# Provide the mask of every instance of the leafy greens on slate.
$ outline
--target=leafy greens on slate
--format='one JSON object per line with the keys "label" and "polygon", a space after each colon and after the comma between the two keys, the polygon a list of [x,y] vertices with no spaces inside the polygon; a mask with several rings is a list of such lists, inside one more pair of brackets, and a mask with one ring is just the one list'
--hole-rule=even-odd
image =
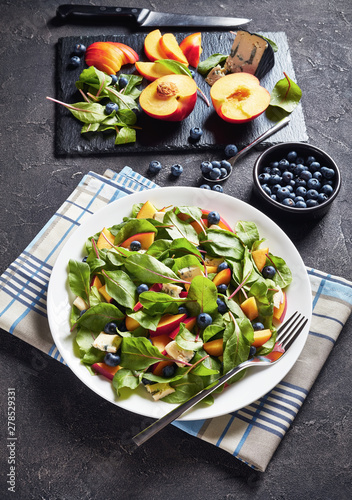
{"label": "leafy greens on slate", "polygon": [[[133,206],[131,216],[109,228],[110,244],[99,245],[100,232],[90,237],[85,243],[86,259],[82,262],[70,260],[68,264],[68,283],[73,294],[82,299],[87,308],[83,310],[73,303],[71,314],[71,325],[75,335],[75,351],[92,373],[113,373],[112,384],[118,395],[125,389],[133,390],[146,385],[156,400],[160,398],[169,403],[181,403],[248,358],[255,335],[252,323],[240,306],[246,298],[254,297],[259,312],[256,320],[272,332],[271,338],[256,350],[258,354],[267,354],[275,347],[276,331],[273,319],[275,294],[288,286],[292,279],[291,272],[282,257],[267,253],[265,265],[272,265],[276,271],[272,279],[265,279],[257,266],[252,254],[263,242],[255,222],[238,221],[233,231],[199,222],[208,216],[198,207],[167,207],[162,222],[152,219],[138,218],[140,204]],[[79,87],[87,84],[102,94],[108,92],[109,83],[91,71],[86,73]],[[217,289],[218,272],[208,262],[215,258],[228,264],[227,288]],[[141,251],[132,251],[126,240],[132,241],[134,237],[141,241]],[[117,350],[117,362],[113,368],[106,356],[108,350],[112,353]],[[199,316],[205,314],[211,321],[200,327]],[[221,349],[215,353],[210,346],[220,341]],[[148,245],[143,248],[143,236],[148,233]],[[114,348],[107,338],[118,340]],[[207,404],[212,404],[213,398],[207,397]],[[97,342],[103,333],[103,344]],[[226,306],[220,310],[220,301]],[[137,289],[143,283],[142,290]]]}

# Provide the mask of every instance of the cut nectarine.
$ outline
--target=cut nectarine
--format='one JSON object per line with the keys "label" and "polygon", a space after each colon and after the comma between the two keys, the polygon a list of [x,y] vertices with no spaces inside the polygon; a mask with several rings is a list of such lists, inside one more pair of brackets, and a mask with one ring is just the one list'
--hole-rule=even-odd
{"label": "cut nectarine", "polygon": [[150,81],[153,81],[165,75],[174,74],[172,71],[162,64],[158,62],[143,62],[139,61],[135,63],[137,71],[145,78]]}
{"label": "cut nectarine", "polygon": [[184,322],[187,317],[187,314],[178,314],[174,315],[168,314],[164,314],[161,318],[155,331],[150,330],[149,332],[151,337],[167,334],[171,333],[176,327],[180,325],[181,322]]}
{"label": "cut nectarine", "polygon": [[196,68],[199,64],[200,56],[202,52],[201,41],[201,33],[197,32],[190,35],[184,38],[180,44],[180,47],[187,60],[190,65]]}
{"label": "cut nectarine", "polygon": [[92,369],[97,373],[104,376],[110,380],[113,380],[114,376],[122,367],[119,365],[113,367],[109,366],[103,362],[97,362],[99,363],[95,363],[92,365]]}
{"label": "cut nectarine", "polygon": [[270,94],[265,88],[261,86],[259,80],[254,76],[248,73],[234,73],[226,75],[215,82],[211,89],[210,94],[216,113],[224,120],[233,123],[244,123],[252,120],[264,112],[270,104]]}
{"label": "cut nectarine", "polygon": [[204,350],[209,354],[213,356],[221,356],[223,353],[223,340],[221,337],[220,339],[216,339],[211,341],[205,342],[203,345]]}
{"label": "cut nectarine", "polygon": [[242,310],[248,318],[251,321],[257,317],[259,312],[258,313],[258,309],[255,297],[252,296],[247,299],[243,302],[242,302],[240,306]]}
{"label": "cut nectarine", "polygon": [[266,343],[271,337],[272,333],[270,329],[266,329],[262,330],[254,331],[254,342],[251,344],[255,347],[259,347]]}
{"label": "cut nectarine", "polygon": [[159,42],[162,36],[160,30],[156,29],[148,34],[145,39],[144,44],[144,50],[147,57],[150,61],[155,61],[159,59],[167,59],[167,55],[164,52],[160,46]]}
{"label": "cut nectarine", "polygon": [[126,316],[125,320],[125,324],[128,332],[129,330],[130,332],[136,330],[139,326],[140,328],[140,323],[136,320],[135,319],[128,316]]}
{"label": "cut nectarine", "polygon": [[274,309],[273,318],[277,320],[282,323],[284,319],[286,313],[287,307],[287,296],[285,292],[283,291],[282,290],[283,297],[282,301],[277,309],[277,307],[274,307]]}
{"label": "cut nectarine", "polygon": [[140,96],[139,101],[141,107],[145,113],[154,118],[167,121],[180,121],[187,117],[193,110],[197,99],[197,85],[193,79],[186,75],[175,74],[162,76],[147,86],[142,92]]}
{"label": "cut nectarine", "polygon": [[230,268],[226,268],[224,269],[218,273],[216,275],[213,279],[213,283],[217,286],[221,285],[222,284],[228,285],[230,283],[231,279],[231,270]]}
{"label": "cut nectarine", "polygon": [[164,52],[169,59],[175,60],[187,66],[188,66],[188,61],[181,49],[177,41],[175,36],[171,33],[166,33],[160,38],[159,43],[162,52]]}
{"label": "cut nectarine", "polygon": [[108,229],[104,228],[103,229],[100,234],[96,245],[98,249],[103,249],[105,248],[109,249],[113,246],[115,237],[112,234]]}
{"label": "cut nectarine", "polygon": [[123,247],[124,248],[130,248],[131,243],[134,241],[139,241],[141,244],[141,249],[143,250],[147,250],[154,241],[155,236],[155,232],[148,232],[144,233],[139,233],[132,236],[127,239],[119,245]]}
{"label": "cut nectarine", "polygon": [[252,256],[255,263],[259,271],[261,272],[264,267],[266,263],[267,257],[269,250],[269,248],[262,248],[255,250],[252,252]]}
{"label": "cut nectarine", "polygon": [[100,288],[99,289],[99,293],[104,297],[107,302],[109,302],[113,299],[112,298],[108,293],[106,290],[106,286],[105,285]]}
{"label": "cut nectarine", "polygon": [[148,200],[143,204],[141,208],[137,214],[136,218],[139,219],[146,219],[150,218],[152,219],[157,210],[152,203]]}

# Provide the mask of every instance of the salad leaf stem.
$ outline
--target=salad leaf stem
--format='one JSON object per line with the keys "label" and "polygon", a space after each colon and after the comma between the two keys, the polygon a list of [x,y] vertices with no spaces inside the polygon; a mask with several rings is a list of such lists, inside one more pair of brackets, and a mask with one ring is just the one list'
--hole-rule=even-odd
{"label": "salad leaf stem", "polygon": [[[240,289],[244,286],[249,277],[251,273],[251,271],[249,271],[242,282],[228,298],[228,300],[230,299],[237,294]],[[246,298],[247,298],[247,296],[244,290],[242,290]]]}
{"label": "salad leaf stem", "polygon": [[[209,354],[204,356],[195,363],[191,365],[189,369],[185,372],[185,376],[186,375],[193,369],[202,362],[206,359],[210,357],[210,355]],[[178,360],[177,360],[177,362],[183,362]],[[188,366],[190,365],[189,363]]]}
{"label": "salad leaf stem", "polygon": [[91,110],[79,108],[63,102],[47,96],[46,98],[49,100],[58,104],[60,104],[69,109],[80,112],[93,113],[93,111]]}

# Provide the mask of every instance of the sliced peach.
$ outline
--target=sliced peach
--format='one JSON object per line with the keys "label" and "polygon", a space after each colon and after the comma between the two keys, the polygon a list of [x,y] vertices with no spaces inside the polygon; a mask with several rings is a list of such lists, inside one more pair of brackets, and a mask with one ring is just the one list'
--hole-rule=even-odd
{"label": "sliced peach", "polygon": [[[192,330],[196,324],[196,317],[188,317],[181,323],[184,323],[186,327],[189,331],[193,331]],[[180,330],[180,325],[178,325],[172,332],[168,334],[169,338],[170,340],[170,338],[174,340],[179,332]]]}
{"label": "sliced peach", "polygon": [[98,70],[104,71],[101,66],[104,65],[109,66],[113,71],[109,74],[113,74],[120,70],[121,66],[129,61],[126,56],[118,47],[116,47],[107,42],[95,42],[88,47],[85,54],[85,60],[88,65],[94,65]]}
{"label": "sliced peach", "polygon": [[154,242],[155,234],[154,232],[147,232],[145,233],[138,233],[132,236],[120,244],[123,248],[129,248],[132,242],[135,241],[139,241],[141,244],[141,249],[146,250],[150,247],[150,245]]}
{"label": "sliced peach", "polygon": [[267,257],[269,250],[269,248],[262,248],[255,250],[252,252],[252,256],[255,263],[259,271],[261,272],[264,267],[266,263]]}
{"label": "sliced peach", "polygon": [[103,61],[100,57],[96,56],[90,56],[85,59],[87,66],[93,66],[101,71],[102,71],[110,75],[110,74],[114,74],[119,71],[120,67],[114,62],[106,59],[106,57]]}
{"label": "sliced peach", "polygon": [[168,335],[182,322],[184,322],[188,315],[184,314],[179,314],[175,315],[167,314],[162,316],[155,331],[150,330],[149,332],[151,337],[167,334]]}
{"label": "sliced peach", "polygon": [[169,366],[174,364],[174,361],[170,360],[171,361],[163,360],[157,363],[152,366],[152,371],[154,375],[161,376],[163,375],[163,371],[164,367]]}
{"label": "sliced peach", "polygon": [[114,376],[122,367],[119,365],[112,367],[107,365],[103,362],[98,362],[100,363],[93,363],[92,368],[95,372],[100,374],[104,376],[109,380],[113,380]]}
{"label": "sliced peach", "polygon": [[197,32],[190,35],[184,38],[180,44],[180,47],[187,60],[190,65],[196,68],[199,64],[200,56],[202,52],[201,41],[201,33]]}
{"label": "sliced peach", "polygon": [[253,120],[265,111],[270,103],[270,94],[265,88],[261,86],[259,80],[254,76],[248,73],[232,73],[225,76],[216,81],[211,88],[210,93],[213,105],[217,114],[224,120],[231,123],[244,123]]}
{"label": "sliced peach", "polygon": [[[198,234],[206,229],[208,226],[209,225],[207,219],[202,219],[199,221],[194,221],[189,224],[194,228],[197,233]],[[180,213],[176,216],[182,220],[185,221],[189,219],[189,215],[185,213]]]}
{"label": "sliced peach", "polygon": [[113,299],[112,298],[108,293],[106,290],[106,286],[105,285],[100,288],[99,289],[99,293],[104,297],[107,302],[109,302]]}
{"label": "sliced peach", "polygon": [[274,309],[273,318],[277,320],[282,323],[285,317],[285,316],[287,309],[287,296],[285,292],[283,291],[282,290],[283,296],[283,300],[280,304],[279,308],[274,307]]}
{"label": "sliced peach", "polygon": [[254,342],[251,344],[255,347],[259,347],[266,343],[271,337],[272,333],[270,329],[265,329],[263,330],[259,330],[254,332]]}
{"label": "sliced peach", "polygon": [[159,43],[162,51],[166,54],[167,58],[177,61],[187,66],[188,66],[188,61],[181,49],[177,41],[175,36],[171,33],[166,33],[160,38]]}
{"label": "sliced peach", "polygon": [[206,266],[206,269],[208,274],[217,273],[217,268],[219,267],[215,266]]}
{"label": "sliced peach", "polygon": [[180,121],[187,117],[193,110],[197,99],[197,85],[193,79],[186,75],[175,74],[162,76],[147,86],[142,92],[140,96],[139,101],[141,107],[145,113],[154,118],[167,121]]}
{"label": "sliced peach", "polygon": [[167,59],[168,57],[162,49],[159,42],[162,36],[160,30],[156,29],[147,35],[144,41],[144,50],[147,57],[150,61],[155,61],[159,59]]}
{"label": "sliced peach", "polygon": [[150,218],[152,219],[157,210],[152,203],[148,200],[143,204],[136,217],[138,219],[146,219]]}
{"label": "sliced peach", "polygon": [[135,319],[128,316],[126,316],[125,321],[127,331],[133,331],[140,327],[140,323],[136,320]]}
{"label": "sliced peach", "polygon": [[203,345],[204,350],[209,354],[213,356],[221,356],[223,353],[223,340],[221,337],[220,339],[216,339],[205,343]]}
{"label": "sliced peach", "polygon": [[145,78],[150,81],[153,81],[162,76],[170,74],[175,74],[171,70],[164,66],[164,65],[157,62],[143,62],[137,61],[135,64],[137,71]]}
{"label": "sliced peach", "polygon": [[128,64],[133,64],[139,60],[139,57],[137,53],[129,46],[125,44],[118,42],[107,42],[109,43],[121,50],[121,51],[125,56],[125,58],[127,62],[125,64],[130,63]]}
{"label": "sliced peach", "polygon": [[255,297],[252,296],[245,300],[240,306],[242,310],[248,318],[251,321],[257,317],[259,312],[258,313],[258,309]]}
{"label": "sliced peach", "polygon": [[100,234],[96,244],[98,249],[103,249],[105,248],[110,249],[114,244],[114,240],[115,238],[109,230],[104,227]]}
{"label": "sliced peach", "polygon": [[99,289],[100,288],[103,286],[98,276],[96,275],[92,278],[90,286],[92,287],[94,286]]}
{"label": "sliced peach", "polygon": [[153,345],[158,348],[159,351],[163,354],[165,354],[166,351],[165,350],[166,345],[171,342],[169,335],[167,334],[162,334],[164,335],[160,335],[152,337],[151,340]]}
{"label": "sliced peach", "polygon": [[221,285],[222,284],[228,285],[230,283],[231,279],[231,269],[229,268],[225,268],[227,269],[224,269],[218,273],[216,275],[213,279],[213,283],[217,286]]}

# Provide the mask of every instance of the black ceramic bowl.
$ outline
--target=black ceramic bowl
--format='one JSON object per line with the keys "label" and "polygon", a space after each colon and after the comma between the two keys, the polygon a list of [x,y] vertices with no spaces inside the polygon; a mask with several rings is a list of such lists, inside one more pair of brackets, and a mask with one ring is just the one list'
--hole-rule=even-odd
{"label": "black ceramic bowl", "polygon": [[[263,200],[266,206],[271,212],[281,216],[289,215],[295,218],[299,218],[303,216],[307,218],[319,218],[326,214],[339,191],[341,183],[341,179],[339,170],[333,159],[326,153],[322,150],[310,144],[304,143],[287,142],[287,143],[278,144],[271,147],[264,151],[258,158],[255,163],[253,172],[254,190],[258,197]],[[333,191],[327,200],[312,207],[299,208],[295,206],[287,206],[278,201],[272,199],[270,195],[265,192],[258,177],[272,162],[278,162],[282,159],[287,159],[287,154],[293,151],[297,152],[298,156],[304,159],[305,166],[308,157],[313,156],[320,165],[334,170],[335,174],[332,180]],[[323,183],[328,179],[323,178]]]}

